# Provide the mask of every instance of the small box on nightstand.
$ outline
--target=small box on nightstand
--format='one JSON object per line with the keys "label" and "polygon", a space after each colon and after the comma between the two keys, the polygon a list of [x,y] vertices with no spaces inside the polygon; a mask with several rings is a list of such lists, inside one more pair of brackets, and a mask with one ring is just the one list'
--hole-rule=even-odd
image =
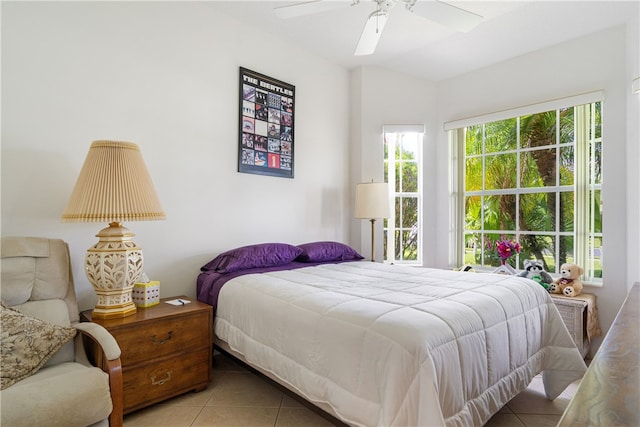
{"label": "small box on nightstand", "polygon": [[145,283],[135,283],[132,293],[132,299],[134,303],[137,307],[148,307],[159,304],[160,300],[160,281],[152,281]]}

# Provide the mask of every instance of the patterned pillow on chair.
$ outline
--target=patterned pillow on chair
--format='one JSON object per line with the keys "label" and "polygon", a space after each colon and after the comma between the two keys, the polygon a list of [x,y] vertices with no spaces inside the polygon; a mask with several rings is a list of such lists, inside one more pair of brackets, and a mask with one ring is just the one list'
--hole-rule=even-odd
{"label": "patterned pillow on chair", "polygon": [[2,369],[0,375],[0,390],[4,390],[15,383],[37,372],[59,349],[76,335],[76,330],[71,327],[63,327],[24,314],[17,310],[7,307],[0,300],[0,323],[2,327],[0,334],[0,352]]}

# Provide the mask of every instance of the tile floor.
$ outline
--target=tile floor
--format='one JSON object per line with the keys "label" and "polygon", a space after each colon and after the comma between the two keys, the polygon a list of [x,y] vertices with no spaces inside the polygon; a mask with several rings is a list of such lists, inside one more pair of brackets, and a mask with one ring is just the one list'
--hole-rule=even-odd
{"label": "tile floor", "polygon": [[[261,426],[280,427],[317,427],[344,426],[333,419],[327,418],[318,410],[310,409],[309,405],[282,388],[248,370],[222,354],[214,354],[213,381],[207,389],[198,393],[189,393],[124,416],[124,427],[238,426],[243,427]],[[539,427],[556,426],[573,393],[577,389],[578,382],[571,384],[560,397],[553,401],[547,400],[543,393],[542,379],[536,376],[529,387],[513,399],[484,426],[489,427]]]}

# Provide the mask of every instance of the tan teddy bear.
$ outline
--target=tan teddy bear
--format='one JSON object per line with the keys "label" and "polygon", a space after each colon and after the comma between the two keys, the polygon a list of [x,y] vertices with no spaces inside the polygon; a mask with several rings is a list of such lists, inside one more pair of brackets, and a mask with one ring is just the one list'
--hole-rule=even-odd
{"label": "tan teddy bear", "polygon": [[575,264],[567,263],[561,265],[560,273],[561,277],[552,282],[549,288],[549,293],[561,294],[568,297],[573,297],[577,296],[581,293],[583,286],[580,277],[584,272],[583,268]]}

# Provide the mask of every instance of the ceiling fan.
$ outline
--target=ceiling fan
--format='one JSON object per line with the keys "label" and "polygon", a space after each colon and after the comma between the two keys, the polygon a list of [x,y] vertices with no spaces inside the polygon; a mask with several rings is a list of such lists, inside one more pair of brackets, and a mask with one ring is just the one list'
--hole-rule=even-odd
{"label": "ceiling fan", "polygon": [[[479,24],[483,17],[474,13],[439,0],[373,0],[377,3],[375,11],[370,14],[366,22],[355,51],[353,55],[370,55],[374,53],[391,10],[398,4],[403,4],[405,8],[416,15],[463,32],[469,31]],[[292,18],[332,10],[347,5],[354,6],[360,3],[360,0],[352,0],[352,2],[314,0],[275,8],[274,13],[281,18]]]}

